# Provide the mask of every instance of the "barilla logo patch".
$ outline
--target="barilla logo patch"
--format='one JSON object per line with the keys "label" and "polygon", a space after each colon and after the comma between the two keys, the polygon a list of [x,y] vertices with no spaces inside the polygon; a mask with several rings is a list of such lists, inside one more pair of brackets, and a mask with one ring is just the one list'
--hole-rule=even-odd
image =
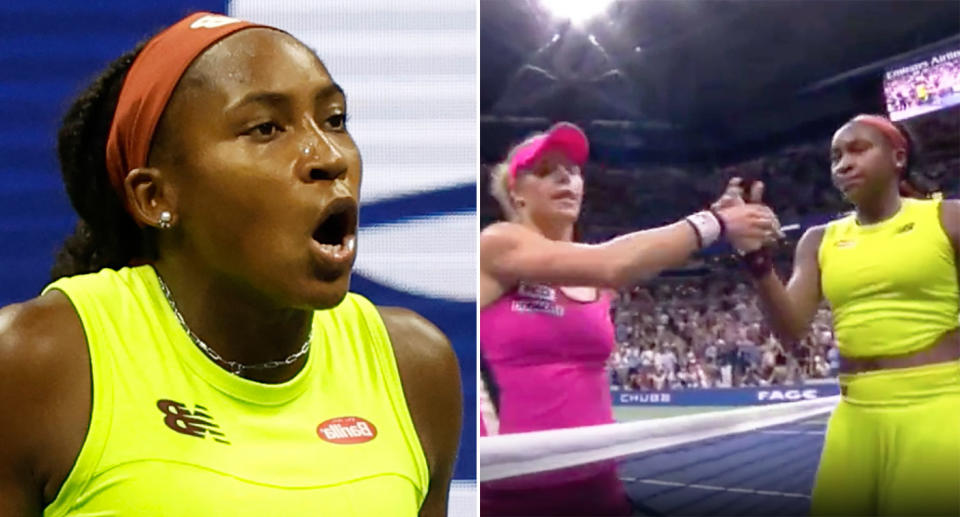
{"label": "barilla logo patch", "polygon": [[215,28],[234,23],[241,22],[237,19],[221,15],[207,15],[195,20],[190,26],[191,29],[206,28]]}
{"label": "barilla logo patch", "polygon": [[360,417],[338,417],[322,422],[317,428],[317,433],[320,438],[328,442],[338,444],[355,444],[364,443],[373,440],[377,435],[376,427],[370,422]]}

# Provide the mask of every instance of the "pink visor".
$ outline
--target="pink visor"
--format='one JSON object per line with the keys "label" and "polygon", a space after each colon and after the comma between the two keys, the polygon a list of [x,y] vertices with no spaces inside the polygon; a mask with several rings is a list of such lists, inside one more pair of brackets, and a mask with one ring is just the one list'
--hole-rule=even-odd
{"label": "pink visor", "polygon": [[582,130],[574,124],[566,122],[560,122],[551,127],[544,135],[535,138],[513,152],[509,162],[509,182],[511,189],[515,182],[518,172],[529,168],[549,150],[558,150],[562,152],[577,165],[581,165],[586,162],[589,154],[589,143],[586,136]]}

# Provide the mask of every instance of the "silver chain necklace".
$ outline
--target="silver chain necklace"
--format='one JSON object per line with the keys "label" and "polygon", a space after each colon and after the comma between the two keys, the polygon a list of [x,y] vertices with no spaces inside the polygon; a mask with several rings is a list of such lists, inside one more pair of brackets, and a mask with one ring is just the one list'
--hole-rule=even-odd
{"label": "silver chain necklace", "polygon": [[300,350],[282,360],[276,360],[250,365],[224,359],[189,328],[172,297],[171,293],[161,276],[156,274],[165,297],[181,326],[193,342],[197,346],[216,362],[227,367],[234,375],[242,376],[243,371],[254,370],[268,370],[292,364],[304,355],[308,353],[312,336],[312,327]]}

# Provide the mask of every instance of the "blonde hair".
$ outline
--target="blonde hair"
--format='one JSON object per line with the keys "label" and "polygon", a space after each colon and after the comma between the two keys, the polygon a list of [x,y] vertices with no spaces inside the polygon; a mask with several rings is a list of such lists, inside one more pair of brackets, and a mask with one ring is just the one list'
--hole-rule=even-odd
{"label": "blonde hair", "polygon": [[511,160],[516,151],[522,147],[528,144],[533,140],[546,134],[545,132],[538,132],[529,136],[522,141],[514,145],[510,150],[506,159],[493,167],[491,171],[490,193],[498,202],[507,221],[514,221],[518,215],[511,197],[509,166]]}

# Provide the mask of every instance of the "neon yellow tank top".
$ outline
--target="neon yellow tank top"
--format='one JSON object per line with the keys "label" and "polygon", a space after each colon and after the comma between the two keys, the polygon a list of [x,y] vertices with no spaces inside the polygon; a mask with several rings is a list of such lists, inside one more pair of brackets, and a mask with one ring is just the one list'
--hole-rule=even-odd
{"label": "neon yellow tank top", "polygon": [[46,288],[64,291],[78,312],[85,332],[91,357],[93,398],[90,428],[74,466],[55,501],[45,509],[44,516],[294,516],[335,515],[339,516],[416,515],[428,488],[427,465],[405,401],[390,341],[377,309],[361,296],[350,293],[338,307],[314,313],[312,346],[304,369],[288,382],[270,385],[243,379],[217,367],[185,334],[163,296],[153,267],[143,266],[60,279]]}
{"label": "neon yellow tank top", "polygon": [[958,326],[958,284],[954,250],[939,220],[939,200],[919,200],[904,198],[899,212],[888,220],[872,225],[858,225],[854,213],[827,225],[818,253],[822,290],[833,310],[834,326],[840,352],[849,357],[905,354],[932,346],[941,335]]}

